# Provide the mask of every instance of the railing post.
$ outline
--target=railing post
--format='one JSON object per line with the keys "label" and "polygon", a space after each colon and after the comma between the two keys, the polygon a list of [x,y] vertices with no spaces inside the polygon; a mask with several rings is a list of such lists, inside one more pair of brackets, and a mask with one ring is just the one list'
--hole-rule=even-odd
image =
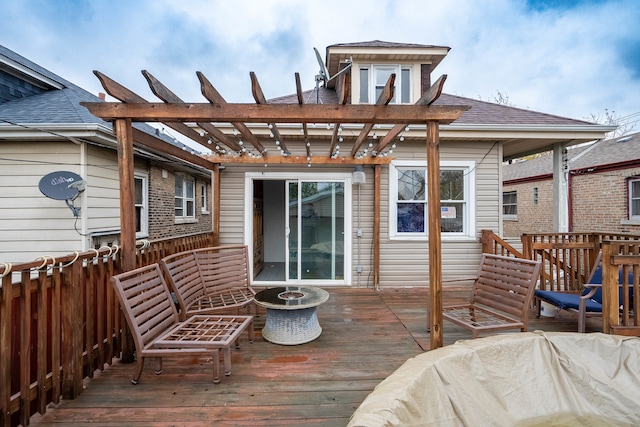
{"label": "railing post", "polygon": [[82,283],[82,262],[74,262],[71,267],[71,272],[64,275],[62,290],[61,324],[62,328],[61,349],[62,375],[62,395],[64,399],[73,399],[81,393],[83,376],[82,354],[83,350]]}
{"label": "railing post", "polygon": [[619,316],[618,309],[619,305],[618,296],[618,266],[612,264],[613,257],[618,251],[618,244],[614,251],[613,242],[603,242],[602,247],[602,263],[603,273],[602,294],[603,304],[602,313],[602,325],[603,333],[607,334],[611,333],[611,326],[615,326],[619,325]]}
{"label": "railing post", "polygon": [[521,236],[522,248],[522,254],[525,259],[533,260],[532,247],[532,236],[531,236],[527,234],[522,234]]}

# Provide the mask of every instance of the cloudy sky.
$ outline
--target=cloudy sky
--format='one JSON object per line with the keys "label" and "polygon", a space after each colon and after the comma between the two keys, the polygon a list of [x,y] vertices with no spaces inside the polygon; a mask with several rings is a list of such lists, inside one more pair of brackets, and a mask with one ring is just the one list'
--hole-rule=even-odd
{"label": "cloudy sky", "polygon": [[448,74],[444,92],[491,101],[502,92],[514,106],[580,119],[603,117],[606,109],[624,122],[640,121],[640,4],[637,0],[207,0],[15,0],[3,2],[0,18],[0,43],[95,94],[103,90],[91,70],[98,70],[150,100],[156,101],[139,70],[148,70],[186,101],[204,102],[195,72],[201,70],[229,102],[252,102],[249,73],[255,71],[267,98],[295,93],[294,72],[300,72],[304,90],[313,88],[318,67],[312,47],[323,53],[330,44],[377,40],[449,46],[452,50],[433,75]]}

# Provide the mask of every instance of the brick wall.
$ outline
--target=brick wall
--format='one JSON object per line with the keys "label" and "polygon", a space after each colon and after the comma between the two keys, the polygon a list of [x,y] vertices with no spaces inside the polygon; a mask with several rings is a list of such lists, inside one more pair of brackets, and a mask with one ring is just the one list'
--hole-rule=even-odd
{"label": "brick wall", "polygon": [[[195,216],[196,221],[192,223],[175,224],[175,171],[166,166],[151,165],[149,175],[149,240],[202,232],[208,232],[212,230],[212,218],[213,212],[211,198],[211,180],[198,176],[192,176],[195,180],[195,197],[196,201]],[[201,211],[201,193],[200,188],[203,184],[207,186],[209,213],[204,215]],[[167,170],[167,178],[162,177],[162,169]]]}
{"label": "brick wall", "polygon": [[618,233],[628,233],[636,234],[640,233],[640,225],[629,224],[627,220],[627,183],[626,178],[640,174],[640,168],[609,171],[598,173],[572,176],[573,200],[573,230],[577,232],[592,231]]}
{"label": "brick wall", "polygon": [[[630,224],[627,220],[627,177],[640,175],[640,168],[635,168],[594,173],[571,176],[572,206],[572,232],[592,232],[640,234],[640,224]],[[551,178],[549,180],[503,186],[503,192],[517,191],[518,212],[517,220],[504,219],[503,230],[504,237],[518,237],[525,233],[547,233],[553,231],[553,184]],[[538,205],[533,204],[533,187],[538,187]]]}
{"label": "brick wall", "polygon": [[[503,233],[504,237],[518,237],[525,233],[547,233],[553,231],[553,185],[552,180],[545,180],[511,185],[503,187],[503,192],[517,191],[517,220],[511,220],[505,219],[503,222]],[[534,204],[534,188],[538,188],[538,203]]]}

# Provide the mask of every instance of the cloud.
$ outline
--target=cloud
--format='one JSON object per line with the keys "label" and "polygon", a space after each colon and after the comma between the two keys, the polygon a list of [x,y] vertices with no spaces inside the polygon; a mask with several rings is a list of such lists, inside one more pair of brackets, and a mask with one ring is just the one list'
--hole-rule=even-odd
{"label": "cloud", "polygon": [[0,40],[9,48],[94,93],[104,91],[91,71],[96,68],[149,100],[155,100],[139,71],[147,69],[185,101],[203,102],[195,72],[201,70],[229,102],[253,102],[248,72],[255,71],[266,97],[270,98],[295,93],[294,72],[300,72],[304,90],[313,88],[318,70],[313,47],[324,54],[326,46],[338,43],[378,40],[450,46],[451,52],[434,74],[448,74],[445,92],[489,100],[499,91],[520,107],[581,119],[606,108],[627,116],[639,110],[634,94],[640,93],[640,37],[636,31],[640,21],[640,11],[635,0],[588,0],[561,2],[522,0],[460,0],[444,2],[435,0],[327,0],[320,2],[296,0],[196,0],[181,2],[170,0],[120,0],[66,1],[24,0],[3,5],[4,25],[0,29]]}

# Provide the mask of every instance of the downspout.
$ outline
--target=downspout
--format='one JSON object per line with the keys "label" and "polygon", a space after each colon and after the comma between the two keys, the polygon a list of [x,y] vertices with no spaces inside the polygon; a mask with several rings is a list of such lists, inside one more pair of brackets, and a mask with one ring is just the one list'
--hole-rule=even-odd
{"label": "downspout", "polygon": [[567,189],[568,197],[568,232],[573,232],[573,187],[572,189],[573,172],[569,170],[568,173],[568,191]]}

